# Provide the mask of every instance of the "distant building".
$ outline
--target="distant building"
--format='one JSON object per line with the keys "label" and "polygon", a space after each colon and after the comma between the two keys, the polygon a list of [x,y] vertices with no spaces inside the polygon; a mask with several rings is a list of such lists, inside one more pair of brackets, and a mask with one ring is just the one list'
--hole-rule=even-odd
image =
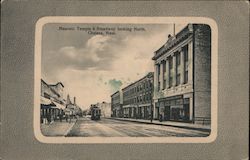
{"label": "distant building", "polygon": [[111,103],[103,102],[99,103],[97,103],[96,106],[98,106],[101,110],[101,116],[104,117],[111,117]]}
{"label": "distant building", "polygon": [[200,24],[189,24],[177,34],[172,36],[169,36],[167,42],[155,52],[153,59],[155,64],[154,81],[154,118],[157,119],[186,122],[201,123],[210,123],[211,115],[211,30],[208,25]]}
{"label": "distant building", "polygon": [[111,116],[114,117],[123,117],[123,111],[122,107],[123,101],[123,96],[121,91],[119,91],[115,92],[115,93],[111,95]]}
{"label": "distant building", "polygon": [[47,84],[42,78],[41,80],[41,97],[40,101],[41,107],[40,105],[41,113],[41,122],[44,123],[48,121],[53,121],[58,118],[58,115],[62,113],[66,106],[65,101],[63,98],[63,92],[64,86],[61,82],[54,84]]}
{"label": "distant building", "polygon": [[76,101],[76,97],[73,98],[73,102],[71,102],[69,94],[68,96],[67,94],[66,107],[64,111],[66,115],[80,115],[81,117],[82,113],[82,109],[77,105]]}
{"label": "distant building", "polygon": [[131,118],[148,119],[150,118],[152,111],[152,107],[153,100],[152,102],[153,92],[153,79],[154,75],[153,72],[151,72],[147,74],[147,75],[122,89],[123,97],[123,117],[127,118]]}

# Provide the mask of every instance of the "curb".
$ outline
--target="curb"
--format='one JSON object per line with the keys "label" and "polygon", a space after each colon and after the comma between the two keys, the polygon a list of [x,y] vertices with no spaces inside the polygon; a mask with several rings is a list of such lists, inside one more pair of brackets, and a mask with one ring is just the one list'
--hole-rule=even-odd
{"label": "curb", "polygon": [[67,137],[67,136],[75,124],[76,124],[77,120],[76,121],[71,124],[71,125],[64,134],[63,136],[66,137]]}
{"label": "curb", "polygon": [[180,128],[188,129],[192,130],[196,130],[205,132],[209,132],[210,134],[211,130],[212,129],[203,128],[199,128],[186,126],[182,126],[167,124],[157,123],[151,122],[153,123],[149,122],[146,122],[134,120],[126,119],[108,118],[111,119],[123,121],[127,121],[139,123],[149,124],[160,125],[173,127]]}

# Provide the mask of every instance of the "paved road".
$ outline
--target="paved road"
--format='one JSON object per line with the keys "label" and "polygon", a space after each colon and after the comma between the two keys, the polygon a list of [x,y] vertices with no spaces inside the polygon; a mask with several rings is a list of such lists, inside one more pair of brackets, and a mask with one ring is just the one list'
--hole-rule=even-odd
{"label": "paved road", "polygon": [[152,136],[159,137],[172,137],[170,136],[179,137],[204,137],[209,135],[209,133],[195,130],[185,129],[173,127],[149,124],[145,124],[133,122],[122,121],[102,118],[101,120],[97,121],[93,121],[88,118],[85,117],[78,120],[67,135],[67,136],[72,137],[76,136],[87,137],[154,137]]}

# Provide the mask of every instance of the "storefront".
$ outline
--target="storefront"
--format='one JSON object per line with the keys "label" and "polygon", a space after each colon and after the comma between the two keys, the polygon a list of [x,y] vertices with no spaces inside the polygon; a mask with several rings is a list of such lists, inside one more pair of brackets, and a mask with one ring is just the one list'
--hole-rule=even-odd
{"label": "storefront", "polygon": [[54,120],[60,119],[59,115],[60,116],[64,114],[64,112],[65,106],[56,102],[51,100],[44,97],[41,97],[41,101],[40,110],[41,123],[48,124],[51,122],[56,121]]}
{"label": "storefront", "polygon": [[159,99],[156,105],[156,110],[158,117],[159,120],[166,121],[175,121],[190,122],[190,99],[188,98],[184,98],[183,95],[178,95],[180,96],[176,96]]}
{"label": "storefront", "polygon": [[141,119],[149,119],[150,113],[150,105],[142,105],[138,107],[138,118]]}

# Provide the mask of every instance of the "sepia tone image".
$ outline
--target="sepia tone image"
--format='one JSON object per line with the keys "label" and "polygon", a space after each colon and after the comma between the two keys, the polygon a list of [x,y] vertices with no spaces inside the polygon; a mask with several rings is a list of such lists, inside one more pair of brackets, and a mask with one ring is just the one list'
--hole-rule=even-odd
{"label": "sepia tone image", "polygon": [[48,137],[141,137],[208,137],[211,132],[211,40],[211,27],[206,23],[183,23],[152,24],[106,23],[48,23],[42,26],[41,49],[40,107],[39,119],[40,129],[43,136]]}

